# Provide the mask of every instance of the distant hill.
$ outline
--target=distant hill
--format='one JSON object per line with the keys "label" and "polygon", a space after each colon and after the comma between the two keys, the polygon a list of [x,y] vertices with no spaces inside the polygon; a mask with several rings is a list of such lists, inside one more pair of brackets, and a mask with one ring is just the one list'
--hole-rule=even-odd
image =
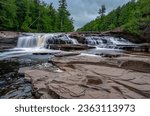
{"label": "distant hill", "polygon": [[116,9],[110,12],[108,15],[96,18],[96,19],[88,23],[81,28],[76,31],[80,31],[78,32],[86,31],[106,31],[115,29],[119,27],[120,28],[127,32],[132,33],[132,34],[140,36],[144,38],[149,39],[148,41],[150,41],[150,0],[133,0],[129,2],[121,7],[119,7]]}

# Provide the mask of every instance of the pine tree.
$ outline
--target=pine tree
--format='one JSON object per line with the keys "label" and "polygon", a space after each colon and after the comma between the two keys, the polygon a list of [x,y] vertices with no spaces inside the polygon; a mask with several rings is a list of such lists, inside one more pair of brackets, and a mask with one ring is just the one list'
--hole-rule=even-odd
{"label": "pine tree", "polygon": [[0,9],[1,7],[0,14],[0,24],[1,26],[0,27],[2,28],[11,30],[15,28],[15,24],[16,14],[16,9],[15,0],[10,0],[12,1],[8,0],[4,0],[6,1],[0,0]]}
{"label": "pine tree", "polygon": [[74,29],[73,24],[73,20],[69,18],[70,14],[69,11],[67,9],[67,5],[66,0],[59,0],[59,6],[58,11],[54,8],[52,4],[48,5],[44,2],[40,2],[40,0],[0,0],[0,30],[13,30],[31,32],[64,32],[71,31]]}
{"label": "pine tree", "polygon": [[100,9],[99,8],[99,12],[98,12],[101,17],[103,17],[105,14],[106,10],[105,5],[102,5]]}
{"label": "pine tree", "polygon": [[54,32],[58,30],[57,27],[56,23],[57,25],[56,20],[57,22],[57,13],[53,6],[52,2],[48,7],[48,13],[50,20],[50,24],[49,24],[52,28],[52,30],[50,31]]}
{"label": "pine tree", "polygon": [[70,14],[68,10],[67,9],[67,5],[66,0],[59,0],[58,16],[59,20],[57,21],[59,21],[58,26],[58,29],[59,27],[61,32],[73,31],[69,29],[68,30],[68,26],[72,26],[72,25],[71,21],[72,23],[71,19],[69,19]]}

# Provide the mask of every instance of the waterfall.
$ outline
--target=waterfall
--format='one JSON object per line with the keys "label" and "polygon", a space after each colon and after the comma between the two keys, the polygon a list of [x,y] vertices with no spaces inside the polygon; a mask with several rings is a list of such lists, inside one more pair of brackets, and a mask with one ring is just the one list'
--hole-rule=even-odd
{"label": "waterfall", "polygon": [[85,43],[91,45],[98,45],[103,43],[102,39],[99,37],[94,37],[90,36],[92,37],[86,37],[86,39]]}
{"label": "waterfall", "polygon": [[19,37],[18,40],[17,47],[20,48],[31,48],[40,47],[38,48],[43,47],[44,47],[45,43],[46,43],[46,39],[47,39],[45,36],[41,35],[37,36],[27,36]]}
{"label": "waterfall", "polygon": [[37,46],[37,42],[35,37],[33,36],[22,36],[24,37],[19,37],[17,45],[18,48],[33,48]]}
{"label": "waterfall", "polygon": [[72,39],[72,43],[77,45],[78,44],[80,43],[75,39],[72,38],[71,41]]}
{"label": "waterfall", "polygon": [[129,42],[129,41],[122,38],[117,37],[105,36],[100,37],[90,36],[91,37],[86,37],[85,44],[94,45],[96,45],[107,46],[105,45],[109,46],[107,45],[111,46],[124,45],[133,45],[133,43]]}
{"label": "waterfall", "polygon": [[61,35],[48,36],[46,39],[46,43],[49,44],[79,44],[77,40],[67,37],[69,36],[65,34],[59,34]]}
{"label": "waterfall", "polygon": [[19,37],[18,39],[17,48],[36,48],[34,47],[43,48],[48,46],[46,45],[55,44],[79,44],[77,40],[70,38],[69,38],[67,34],[39,34],[41,35],[37,34],[39,35],[34,35]]}
{"label": "waterfall", "polygon": [[37,47],[41,47],[44,46],[45,41],[43,37],[42,36],[38,36],[37,39]]}

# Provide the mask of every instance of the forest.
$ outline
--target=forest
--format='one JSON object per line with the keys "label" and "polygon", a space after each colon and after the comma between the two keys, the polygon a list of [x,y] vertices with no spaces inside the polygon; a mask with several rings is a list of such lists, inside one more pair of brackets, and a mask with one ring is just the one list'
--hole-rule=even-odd
{"label": "forest", "polygon": [[73,18],[70,17],[70,14],[68,10],[67,9],[67,5],[66,0],[59,0],[59,5],[58,9],[56,9],[54,8],[52,3],[48,4],[45,3],[38,0],[0,0],[0,30],[22,31],[29,32],[66,32],[73,31],[74,29],[73,22]]}
{"label": "forest", "polygon": [[78,29],[78,31],[99,31],[97,32],[112,30],[118,28],[118,27],[121,28],[126,31],[132,33],[136,35],[138,35],[142,32],[141,31],[148,27],[150,27],[150,0],[131,0],[131,1],[124,5],[120,7],[120,6],[116,9],[112,11],[106,15],[105,16],[105,12],[107,8],[104,7],[104,5],[101,6],[99,12],[99,17],[83,26],[82,28]]}

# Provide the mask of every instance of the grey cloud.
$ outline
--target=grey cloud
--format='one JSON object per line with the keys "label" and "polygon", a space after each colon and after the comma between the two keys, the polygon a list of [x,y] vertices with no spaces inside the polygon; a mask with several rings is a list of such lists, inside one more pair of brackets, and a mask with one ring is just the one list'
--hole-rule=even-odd
{"label": "grey cloud", "polygon": [[[94,19],[98,16],[98,10],[100,7],[100,6],[104,4],[106,7],[106,11],[107,9],[106,13],[107,13],[116,8],[119,6],[120,6],[130,1],[131,0],[67,0],[68,8],[68,9],[70,12],[71,13],[71,17],[73,17],[74,21],[75,28],[77,28],[81,27],[88,22]],[[51,3],[52,2],[55,8],[58,8],[58,0],[43,0],[47,3]]]}

